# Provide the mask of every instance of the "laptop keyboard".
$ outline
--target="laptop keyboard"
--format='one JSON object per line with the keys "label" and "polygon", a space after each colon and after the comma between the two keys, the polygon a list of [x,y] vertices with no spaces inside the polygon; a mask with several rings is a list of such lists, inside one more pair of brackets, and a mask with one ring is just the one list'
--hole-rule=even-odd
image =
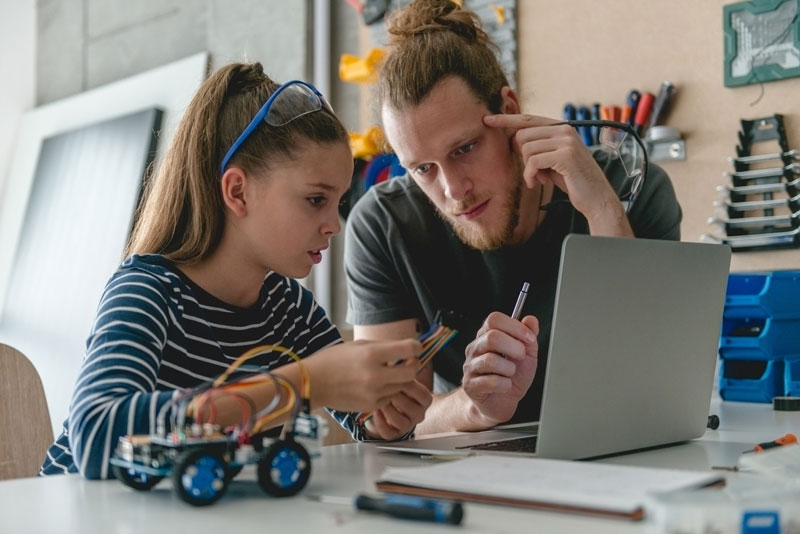
{"label": "laptop keyboard", "polygon": [[460,449],[465,449],[491,451],[516,452],[527,452],[531,453],[535,452],[537,436],[533,435],[514,439],[490,442],[475,445],[456,447]]}

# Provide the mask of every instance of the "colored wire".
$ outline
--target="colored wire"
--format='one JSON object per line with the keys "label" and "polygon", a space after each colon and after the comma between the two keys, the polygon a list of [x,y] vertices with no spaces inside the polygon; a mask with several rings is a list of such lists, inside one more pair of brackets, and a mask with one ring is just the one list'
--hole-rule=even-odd
{"label": "colored wire", "polygon": [[261,354],[269,352],[278,352],[288,355],[298,363],[301,375],[301,390],[303,390],[305,399],[310,399],[311,394],[310,383],[310,377],[306,368],[297,354],[285,347],[278,345],[261,345],[253,348],[244,353],[231,364],[225,372],[214,381],[214,385],[217,386],[226,380],[229,375],[246,361]]}
{"label": "colored wire", "polygon": [[299,413],[300,406],[299,399],[295,392],[294,387],[286,380],[280,377],[275,377],[288,396],[287,402],[284,407],[256,420],[252,428],[252,433],[255,434],[269,427],[270,423],[278,419],[291,411],[295,413]]}
{"label": "colored wire", "polygon": [[210,390],[197,397],[199,403],[193,411],[197,414],[194,418],[198,423],[203,421],[202,415],[204,407],[207,403],[210,405],[211,415],[206,423],[212,424],[216,421],[217,411],[216,405],[212,401],[220,397],[229,396],[235,399],[240,405],[242,412],[242,419],[240,426],[244,428],[247,424],[255,409],[253,401],[249,397],[233,392],[230,387]]}
{"label": "colored wire", "polygon": [[[182,390],[160,408],[156,420],[157,434],[166,438],[166,413],[172,411],[172,428],[182,433],[187,415],[200,422],[207,402],[211,413],[208,423],[214,423],[217,414],[216,407],[211,400],[218,395],[229,395],[238,401],[242,409],[242,422],[238,430],[246,433],[251,428],[253,433],[259,431],[271,422],[292,410],[298,415],[302,408],[302,404],[293,386],[283,378],[274,376],[269,372],[254,368],[254,373],[263,373],[263,380],[253,380],[254,374],[226,383],[231,374],[242,366],[246,361],[266,352],[275,351],[287,355],[297,362],[301,373],[301,388],[305,393],[304,397],[310,400],[310,377],[307,369],[297,354],[285,347],[277,345],[262,345],[247,351],[240,356],[217,378],[202,383],[195,387]],[[271,402],[264,408],[256,413],[255,406],[251,398],[233,391],[266,382],[268,379],[275,384],[275,394]],[[285,407],[273,412],[281,402],[285,390],[289,399]],[[291,431],[293,419],[287,425]]]}
{"label": "colored wire", "polygon": [[[282,399],[281,385],[280,378],[275,376],[268,372],[263,372],[258,375],[253,375],[244,377],[237,381],[220,387],[211,391],[216,391],[235,396],[238,398],[246,399],[250,406],[248,413],[248,417],[244,419],[239,431],[243,433],[250,433],[257,420],[261,417],[273,411],[280,403]],[[233,391],[265,383],[268,381],[274,382],[275,390],[275,394],[269,404],[259,411],[256,411],[255,406],[251,398],[247,395],[242,395]]]}

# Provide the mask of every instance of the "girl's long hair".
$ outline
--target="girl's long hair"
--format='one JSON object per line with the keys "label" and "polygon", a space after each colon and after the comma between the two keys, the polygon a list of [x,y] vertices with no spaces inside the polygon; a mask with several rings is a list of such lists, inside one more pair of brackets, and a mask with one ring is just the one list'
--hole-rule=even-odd
{"label": "girl's long hair", "polygon": [[[225,214],[221,191],[219,169],[224,155],[269,97],[280,86],[265,74],[260,63],[247,64],[235,63],[219,69],[203,83],[186,110],[157,173],[145,183],[144,195],[136,212],[134,227],[123,255],[154,253],[162,255],[174,262],[191,264],[206,258],[218,247],[224,227]],[[325,143],[349,141],[346,130],[338,118],[324,107],[318,112],[306,114],[280,127],[274,127],[263,122],[249,137],[229,163],[251,173],[269,169],[270,158],[276,155],[299,157],[298,146],[305,141]]]}

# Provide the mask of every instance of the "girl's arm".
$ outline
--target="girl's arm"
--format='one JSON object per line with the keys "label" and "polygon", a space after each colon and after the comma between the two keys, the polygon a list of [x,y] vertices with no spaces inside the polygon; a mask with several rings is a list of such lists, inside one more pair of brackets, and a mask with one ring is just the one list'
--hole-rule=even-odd
{"label": "girl's arm", "polygon": [[[356,422],[360,412],[372,411],[387,404],[391,398],[410,386],[416,377],[417,356],[421,351],[420,343],[412,339],[396,341],[342,343],[338,332],[328,319],[323,309],[314,302],[312,295],[295,281],[286,279],[290,286],[289,296],[295,306],[296,320],[290,330],[297,335],[280,335],[284,344],[303,357],[303,363],[310,375],[311,391],[311,410],[324,406],[338,422],[358,441],[366,439],[363,427]],[[222,424],[236,424],[242,420],[242,404],[232,397],[218,396],[214,402],[216,415],[215,421]],[[237,393],[248,396],[259,410],[266,405],[274,396],[274,385],[268,381],[261,382],[237,389]],[[296,362],[274,369],[275,374],[291,382],[297,392],[301,390],[301,369]],[[270,421],[274,426],[287,420],[285,415]],[[406,361],[407,365],[395,366],[399,360]],[[286,403],[284,398],[278,410]]]}
{"label": "girl's arm", "polygon": [[106,286],[92,331],[87,342],[87,350],[73,394],[68,422],[70,447],[79,472],[88,479],[107,478],[109,474],[109,460],[120,436],[128,434],[146,434],[155,432],[157,416],[160,410],[177,392],[173,390],[157,391],[157,375],[162,362],[162,353],[166,344],[170,312],[168,308],[165,291],[161,283],[150,274],[134,271],[125,271],[116,274]]}

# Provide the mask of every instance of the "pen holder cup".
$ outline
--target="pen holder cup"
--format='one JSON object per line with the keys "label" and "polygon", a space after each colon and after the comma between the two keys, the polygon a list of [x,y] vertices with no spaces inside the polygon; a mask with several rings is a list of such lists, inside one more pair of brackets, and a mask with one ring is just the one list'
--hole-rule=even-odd
{"label": "pen holder cup", "polygon": [[758,360],[754,361],[722,358],[721,362],[719,384],[719,392],[723,400],[752,402],[771,403],[774,396],[780,396],[784,394],[784,360]]}
{"label": "pen holder cup", "polygon": [[726,297],[724,316],[728,318],[766,318],[785,319],[800,318],[800,271],[778,271],[770,273],[757,273],[753,274],[733,273],[729,275]]}
{"label": "pen holder cup", "polygon": [[734,318],[724,317],[719,348],[719,353],[722,358],[749,360],[769,360],[800,352],[800,319],[781,319],[757,317]]}

